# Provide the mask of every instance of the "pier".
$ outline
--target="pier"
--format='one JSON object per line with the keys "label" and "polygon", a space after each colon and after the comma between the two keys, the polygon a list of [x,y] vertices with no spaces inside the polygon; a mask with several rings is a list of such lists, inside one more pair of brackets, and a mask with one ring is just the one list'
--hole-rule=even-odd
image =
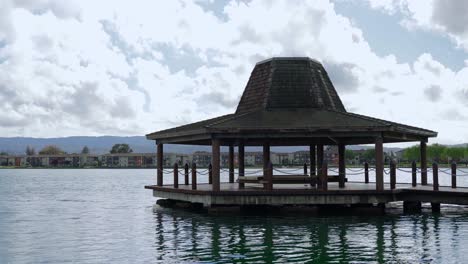
{"label": "pier", "polygon": [[[352,206],[357,205],[383,207],[387,202],[404,201],[406,210],[417,209],[422,202],[431,202],[434,212],[441,208],[439,203],[468,204],[468,188],[456,187],[456,164],[449,171],[453,186],[438,186],[439,173],[448,173],[434,164],[428,168],[426,151],[428,139],[437,136],[437,132],[412,126],[347,112],[324,67],[317,61],[307,58],[274,58],[257,63],[253,70],[235,113],[148,134],[147,138],[157,143],[157,184],[145,186],[153,191],[154,196],[210,208],[220,206]],[[176,163],[171,173],[163,168],[164,161],[163,148],[165,144],[211,145],[212,151],[211,166],[206,170],[197,170],[196,162],[179,169]],[[384,144],[399,142],[420,142],[420,165],[418,169],[415,162],[412,167],[412,184],[398,183],[398,165],[392,161],[388,169],[384,168]],[[270,146],[309,146],[310,159],[301,172],[293,174],[285,173],[278,168],[274,168],[270,160]],[[362,181],[356,182],[348,181],[345,160],[346,145],[373,144],[375,148],[375,166],[371,167],[366,163],[362,169]],[[255,174],[246,173],[244,152],[247,146],[263,146],[263,168]],[[324,158],[325,145],[336,145],[338,149],[338,168],[330,168]],[[229,148],[228,166],[227,171],[229,175],[227,182],[221,182],[220,151],[221,145]],[[164,185],[164,179],[168,174],[172,174],[174,184]],[[200,175],[208,177],[207,183],[198,183]],[[369,182],[369,170],[375,174],[375,182]],[[237,173],[234,162],[236,146],[238,163]],[[432,172],[433,184],[428,184],[428,177]],[[390,182],[384,182],[384,174],[389,174]]]}
{"label": "pier", "polygon": [[[241,188],[238,180],[236,183],[222,182],[219,191],[212,191],[212,184],[204,183],[194,185],[186,181],[182,185],[178,185],[179,177],[183,180],[185,171],[178,171],[164,170],[167,177],[173,176],[174,184],[161,186],[151,185],[144,187],[153,190],[153,196],[176,201],[181,201],[196,204],[209,208],[232,206],[313,206],[336,205],[348,206],[377,207],[390,202],[404,202],[405,210],[416,211],[421,211],[421,203],[430,203],[434,212],[438,212],[441,204],[468,205],[468,187],[457,187],[457,177],[463,177],[468,176],[467,172],[457,170],[456,164],[452,164],[452,168],[437,169],[434,174],[433,168],[427,171],[432,178],[432,184],[421,185],[421,170],[413,167],[411,173],[418,176],[413,178],[411,183],[398,183],[397,170],[409,173],[408,168],[398,168],[393,164],[383,172],[390,175],[390,182],[384,183],[384,190],[376,190],[376,183],[367,181],[369,172],[375,169],[365,164],[365,169],[354,168],[353,174],[359,174],[363,181],[351,181],[346,183],[345,187],[340,187],[338,182],[329,182],[325,185],[314,185],[310,176],[303,174],[304,183],[297,183],[298,175],[274,175],[270,181],[279,177],[283,179],[289,177],[295,177],[296,181],[288,182],[284,180],[277,184],[271,183],[273,189],[263,182],[255,183],[245,183]],[[190,171],[189,175],[198,175],[205,180],[210,177],[210,169],[200,169],[199,173]],[[451,186],[441,186],[437,185],[439,175],[450,179]],[[263,176],[258,175],[249,177],[262,179]],[[279,169],[274,171],[284,173],[284,169]],[[337,170],[330,168],[329,173]]]}

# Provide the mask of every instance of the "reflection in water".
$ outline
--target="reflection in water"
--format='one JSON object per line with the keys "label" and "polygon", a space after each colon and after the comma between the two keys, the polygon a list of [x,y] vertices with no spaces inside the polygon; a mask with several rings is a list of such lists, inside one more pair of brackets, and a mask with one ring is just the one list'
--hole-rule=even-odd
{"label": "reflection in water", "polygon": [[291,262],[324,263],[363,262],[386,263],[390,262],[403,263],[414,263],[427,262],[446,263],[455,262],[463,249],[459,244],[460,228],[467,232],[466,221],[458,222],[459,215],[447,215],[443,217],[434,214],[408,215],[391,215],[375,217],[343,216],[316,217],[300,216],[294,217],[262,216],[216,216],[193,213],[177,210],[157,208],[154,212],[156,221],[156,250],[159,261],[209,262],[222,263],[282,263]]}
{"label": "reflection in water", "polygon": [[331,263],[361,262],[382,263],[466,263],[466,246],[468,242],[468,208],[458,206],[443,206],[441,215],[425,214],[401,215],[401,208],[396,204],[397,211],[385,216],[335,216],[323,217],[294,215],[289,217],[267,216],[217,216],[192,213],[180,210],[161,209],[153,210],[154,199],[142,186],[154,181],[154,170],[45,170],[0,170],[0,263],[185,263],[264,263],[268,262]]}

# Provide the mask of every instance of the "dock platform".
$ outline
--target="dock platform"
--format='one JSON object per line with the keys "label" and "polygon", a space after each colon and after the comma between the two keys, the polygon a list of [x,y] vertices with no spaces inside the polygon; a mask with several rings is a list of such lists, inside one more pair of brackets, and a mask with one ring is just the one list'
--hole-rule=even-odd
{"label": "dock platform", "polygon": [[191,185],[179,185],[177,189],[172,185],[167,185],[159,186],[153,185],[145,186],[145,188],[153,190],[153,196],[173,200],[201,204],[205,207],[222,206],[279,205],[362,205],[381,204],[400,201],[407,202],[425,202],[441,204],[447,204],[468,205],[468,188],[462,187],[452,188],[448,186],[440,186],[438,191],[433,190],[433,185],[419,185],[414,187],[410,184],[396,184],[395,189],[391,189],[389,182],[384,185],[384,190],[375,190],[375,183],[348,182],[345,187],[339,188],[339,183],[329,183],[326,191],[317,189],[306,184],[289,184],[275,185],[275,189],[271,190],[265,190],[261,184],[252,184],[240,189],[238,183],[220,183],[220,191],[213,191],[210,184],[198,184],[196,190],[193,190]]}

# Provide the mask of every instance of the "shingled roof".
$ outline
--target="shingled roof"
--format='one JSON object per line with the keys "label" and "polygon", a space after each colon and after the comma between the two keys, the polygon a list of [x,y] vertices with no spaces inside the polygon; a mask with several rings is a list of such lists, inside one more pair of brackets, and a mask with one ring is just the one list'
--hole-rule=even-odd
{"label": "shingled roof", "polygon": [[339,141],[348,144],[356,144],[373,143],[376,136],[382,136],[385,142],[398,142],[427,140],[428,137],[434,137],[438,134],[433,131],[347,112],[338,95],[324,67],[318,62],[309,58],[273,58],[257,63],[253,70],[235,113],[149,134],[146,138],[167,143],[202,144],[210,144],[211,138],[217,137],[233,141],[240,140],[247,140],[250,145],[261,145],[265,138],[271,139],[273,144],[280,145],[298,145],[317,142],[325,144],[334,144]]}

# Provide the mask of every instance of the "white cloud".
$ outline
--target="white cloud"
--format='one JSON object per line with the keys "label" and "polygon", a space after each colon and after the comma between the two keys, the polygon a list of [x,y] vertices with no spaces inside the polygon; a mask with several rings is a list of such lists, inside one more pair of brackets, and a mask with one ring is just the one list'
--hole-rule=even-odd
{"label": "white cloud", "polygon": [[[299,3],[288,1],[231,1],[224,9],[223,18],[191,1],[113,1],[111,5],[102,1],[77,1],[73,5],[59,6],[64,1],[7,1],[0,17],[0,80],[0,98],[7,101],[0,108],[7,116],[0,124],[2,135],[51,136],[111,134],[141,134],[234,111],[252,68],[257,61],[273,56],[309,56],[323,61],[336,85],[346,107],[360,113],[437,130],[441,132],[438,140],[447,143],[466,141],[459,121],[466,115],[460,114],[454,119],[444,118],[456,109],[465,111],[468,106],[458,98],[468,97],[467,67],[456,73],[424,53],[411,64],[398,64],[398,54],[382,57],[377,56],[366,41],[363,32],[347,18],[336,13],[333,4],[325,1]],[[388,1],[383,5],[374,7],[393,12],[403,10],[412,15],[410,4],[403,1]],[[455,120],[460,127],[452,129]]]}
{"label": "white cloud", "polygon": [[468,1],[425,0],[367,0],[371,8],[382,10],[390,14],[400,12],[403,16],[401,23],[403,26],[410,30],[422,29],[435,32],[448,37],[458,46],[468,52],[468,15]]}

